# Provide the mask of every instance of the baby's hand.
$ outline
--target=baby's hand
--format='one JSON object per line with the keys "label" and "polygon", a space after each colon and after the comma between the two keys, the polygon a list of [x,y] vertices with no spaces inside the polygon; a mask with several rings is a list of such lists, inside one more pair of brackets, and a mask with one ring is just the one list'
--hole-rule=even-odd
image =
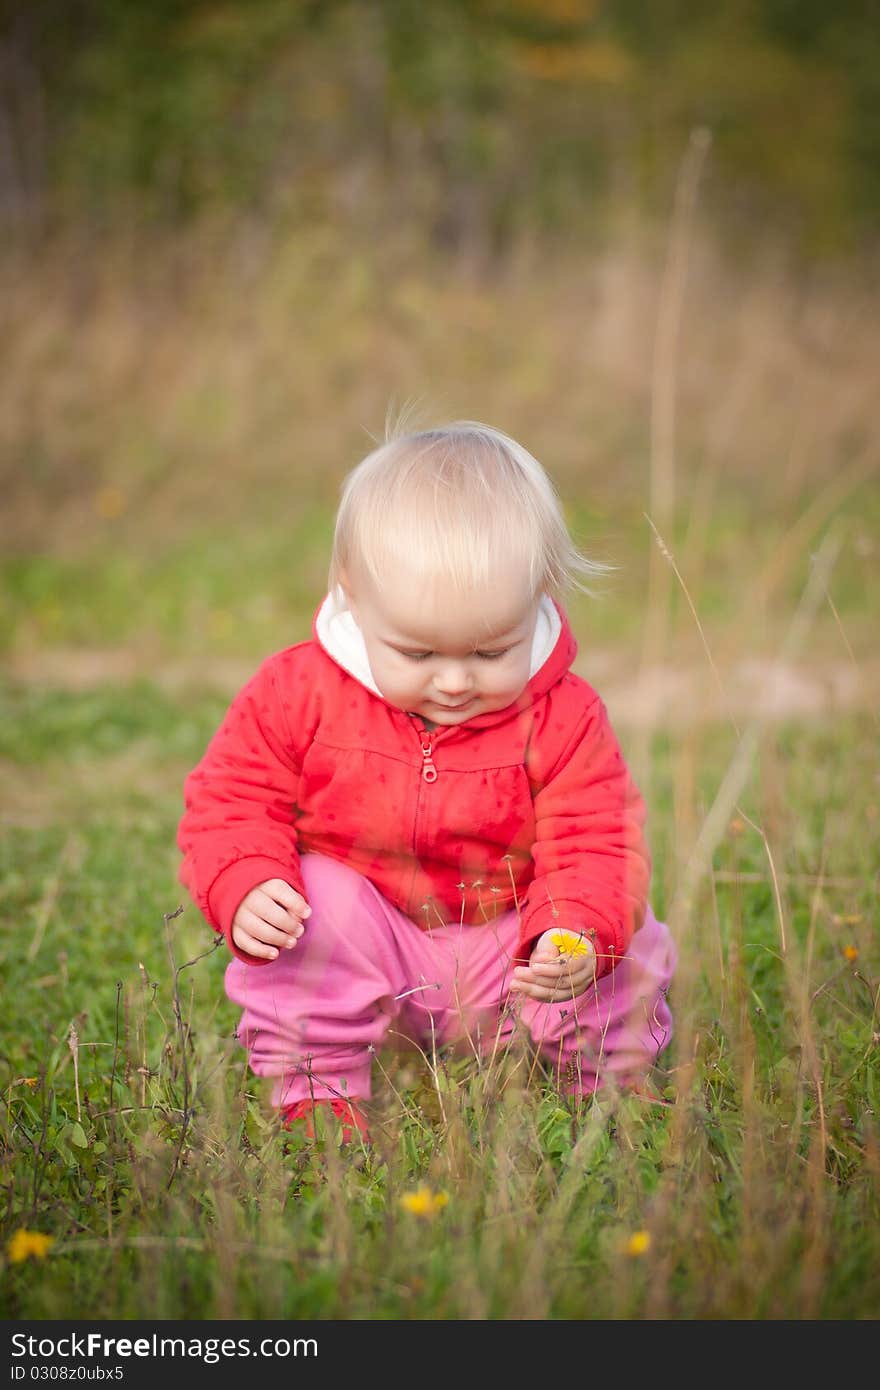
{"label": "baby's hand", "polygon": [[588,938],[580,933],[554,928],[544,933],[538,939],[531,953],[528,967],[519,966],[514,969],[510,987],[510,991],[524,994],[544,1002],[554,1002],[575,997],[584,992],[595,977],[596,961],[594,947]]}
{"label": "baby's hand", "polygon": [[233,919],[231,935],[234,943],[240,950],[255,957],[271,960],[277,957],[280,949],[293,949],[304,930],[303,919],[310,915],[311,910],[302,895],[282,879],[272,879],[264,882],[250,891],[241,902]]}

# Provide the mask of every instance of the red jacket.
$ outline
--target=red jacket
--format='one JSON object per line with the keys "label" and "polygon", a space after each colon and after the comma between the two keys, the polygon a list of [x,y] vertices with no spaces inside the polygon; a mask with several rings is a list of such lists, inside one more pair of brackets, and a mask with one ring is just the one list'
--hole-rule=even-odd
{"label": "red jacket", "polygon": [[390,901],[424,928],[443,922],[486,923],[503,910],[519,907],[521,926],[517,958],[526,961],[537,937],[554,925],[587,931],[593,937],[601,976],[623,955],[644,917],[651,864],[643,838],[644,805],[624,762],[603,703],[588,683],[568,670],[578,649],[565,616],[557,606],[563,627],[554,648],[512,706],[429,732],[421,719],[387,703],[347,671],[323,648],[313,624],[313,638],[270,656],[235,698],[204,756],[185,782],[185,810],[178,832],[182,882],[213,928],[225,935],[235,955],[256,964],[231,942],[231,923],[243,896],[260,883],[278,876],[304,894],[298,854],[313,851],[341,860],[369,878]]}

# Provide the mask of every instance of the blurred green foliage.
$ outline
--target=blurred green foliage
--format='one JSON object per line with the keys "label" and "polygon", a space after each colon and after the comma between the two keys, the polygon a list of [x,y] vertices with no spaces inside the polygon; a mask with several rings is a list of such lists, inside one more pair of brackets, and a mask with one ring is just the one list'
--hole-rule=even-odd
{"label": "blurred green foliage", "polygon": [[613,226],[615,214],[667,216],[676,166],[692,129],[706,126],[714,140],[705,196],[709,212],[733,239],[770,227],[807,254],[836,253],[869,243],[880,215],[880,29],[872,0],[724,0],[719,6],[676,0],[418,0],[140,0],[6,0],[0,50],[0,218],[30,232],[70,221],[173,224],[216,209],[276,220],[343,222],[363,237],[405,227],[437,246],[491,259],[524,235],[582,237]]}

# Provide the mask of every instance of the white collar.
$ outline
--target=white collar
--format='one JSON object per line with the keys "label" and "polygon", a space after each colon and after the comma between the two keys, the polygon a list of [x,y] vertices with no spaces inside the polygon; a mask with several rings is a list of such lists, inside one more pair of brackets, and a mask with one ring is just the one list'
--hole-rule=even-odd
{"label": "white collar", "polygon": [[[372,692],[381,696],[371,672],[364,638],[347,603],[343,590],[338,586],[324,599],[316,619],[316,632],[322,646],[334,660]],[[561,622],[558,611],[546,593],[540,597],[530,659],[529,680],[533,677],[554,650],[561,631]]]}

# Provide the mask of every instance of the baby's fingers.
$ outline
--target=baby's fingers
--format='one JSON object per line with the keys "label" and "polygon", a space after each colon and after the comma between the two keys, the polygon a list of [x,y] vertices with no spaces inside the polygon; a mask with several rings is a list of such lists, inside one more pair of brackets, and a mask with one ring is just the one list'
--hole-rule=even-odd
{"label": "baby's fingers", "polygon": [[[266,959],[275,959],[279,950],[292,948],[303,933],[303,925],[283,915],[281,923],[277,925],[265,919],[261,914],[246,908],[240,908],[234,920],[232,933],[233,941],[242,949]],[[252,951],[249,946],[242,946],[238,939],[239,935],[247,936],[250,941],[258,943],[262,948],[258,951]]]}
{"label": "baby's fingers", "polygon": [[509,987],[511,993],[526,996],[542,1002],[552,1002],[556,996],[556,991],[548,985],[527,979],[513,979]]}
{"label": "baby's fingers", "polygon": [[236,947],[245,954],[264,960],[274,960],[280,953],[276,947],[260,940],[241,926],[234,926],[232,930],[232,939]]}
{"label": "baby's fingers", "polygon": [[533,960],[529,969],[518,968],[514,973],[510,988],[516,993],[521,993],[544,1002],[558,1002],[576,997],[588,987],[592,978],[592,971],[581,962],[574,967],[569,959],[561,958],[555,963],[545,963]]}
{"label": "baby's fingers", "polygon": [[260,885],[264,893],[275,902],[299,919],[307,917],[311,914],[311,909],[302,895],[283,879],[272,879]]}
{"label": "baby's fingers", "polygon": [[559,958],[555,961],[546,961],[533,957],[530,964],[532,972],[536,976],[550,981],[568,978],[571,972],[571,962],[567,959]]}
{"label": "baby's fingers", "polygon": [[[247,918],[248,913],[271,929],[275,928],[286,936],[298,936],[302,933],[303,927],[300,918],[278,902],[263,890],[259,890],[242,904],[236,919],[241,918],[242,924],[259,936],[263,935],[258,926]],[[274,936],[270,935],[264,940],[277,941]]]}

